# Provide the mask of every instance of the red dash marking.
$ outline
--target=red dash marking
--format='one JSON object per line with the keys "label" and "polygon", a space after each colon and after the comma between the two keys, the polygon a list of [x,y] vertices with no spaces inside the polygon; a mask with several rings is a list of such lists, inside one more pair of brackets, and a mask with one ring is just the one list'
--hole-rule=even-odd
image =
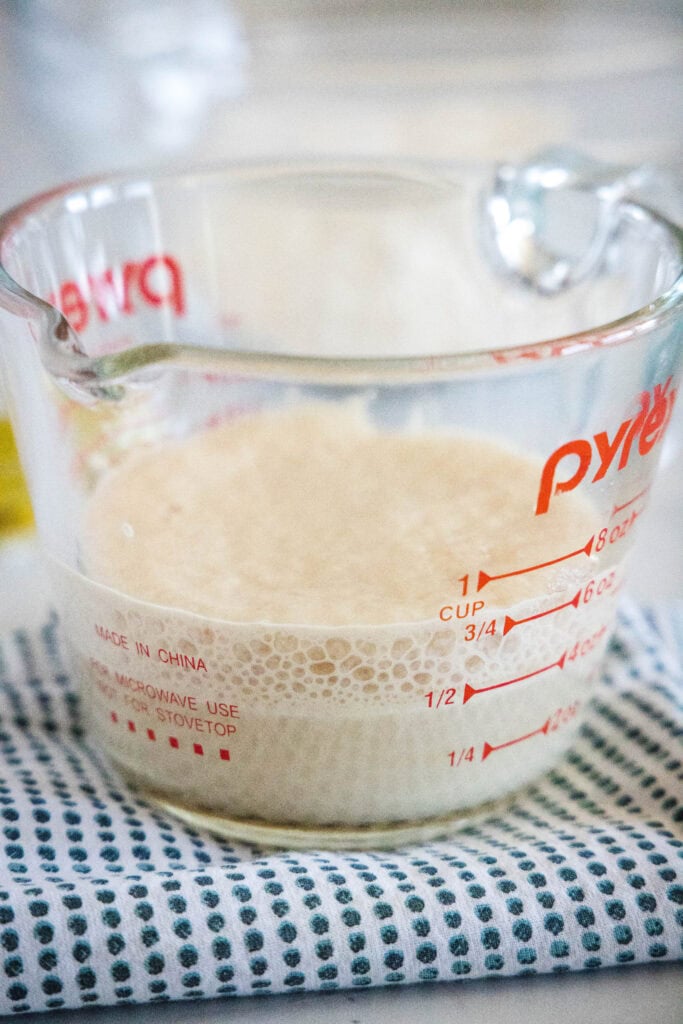
{"label": "red dash marking", "polygon": [[650,487],[648,486],[631,499],[623,504],[614,506],[612,512],[612,516],[617,514],[637,501],[645,495],[649,491]]}
{"label": "red dash marking", "polygon": [[136,731],[136,727],[134,722],[130,720],[129,719],[127,723],[128,729],[129,731],[134,732]]}
{"label": "red dash marking", "polygon": [[149,728],[147,730],[147,736],[149,740],[155,741],[156,739],[156,735],[153,729]]}
{"label": "red dash marking", "polygon": [[581,548],[559,557],[521,569],[495,575],[491,575],[483,571],[479,571],[477,591],[481,591],[490,581],[511,577],[528,573],[539,569],[548,567],[558,563],[572,558],[580,554],[590,555],[595,537],[591,536],[587,543]]}
{"label": "red dash marking", "polygon": [[117,723],[118,723],[118,716],[116,712],[112,711],[110,715],[112,722]]}
{"label": "red dash marking", "polygon": [[469,683],[465,684],[463,699],[463,704],[467,703],[470,698],[478,694],[508,686],[513,684],[530,678],[545,672],[556,667],[563,669],[565,663],[567,652],[565,651],[557,661],[522,676],[511,679],[500,683],[485,687],[477,688],[472,687]]}
{"label": "red dash marking", "polygon": [[540,734],[547,735],[551,719],[547,719],[541,727],[533,731],[500,744],[496,745],[492,745],[486,741],[483,746],[482,757],[482,761],[486,759],[491,753],[509,746],[522,742]]}
{"label": "red dash marking", "polygon": [[504,636],[513,628],[518,625],[535,620],[554,613],[570,606],[578,608],[581,595],[581,590],[571,600],[560,605],[520,620],[516,620],[507,614],[504,621],[503,634]]}
{"label": "red dash marking", "polygon": [[179,742],[177,738],[173,737],[169,737],[169,744],[172,748],[177,749],[179,748]]}
{"label": "red dash marking", "polygon": [[202,745],[198,743],[194,743],[193,746],[193,750],[195,754],[202,755],[204,754],[204,750]]}
{"label": "red dash marking", "polygon": [[220,751],[220,756],[221,760],[230,761],[230,753],[229,749],[221,748]]}

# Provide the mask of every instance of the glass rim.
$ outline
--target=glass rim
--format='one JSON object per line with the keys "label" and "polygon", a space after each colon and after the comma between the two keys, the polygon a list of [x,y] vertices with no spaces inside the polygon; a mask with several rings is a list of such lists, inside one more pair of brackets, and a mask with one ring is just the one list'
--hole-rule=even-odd
{"label": "glass rim", "polygon": [[452,378],[466,373],[522,363],[530,365],[624,344],[653,330],[683,312],[683,230],[665,216],[641,202],[626,197],[618,201],[619,210],[637,220],[645,218],[661,226],[674,243],[679,257],[679,273],[670,285],[648,303],[620,317],[586,329],[533,342],[464,351],[382,356],[350,356],[284,353],[236,347],[229,349],[165,341],[128,348],[101,356],[86,355],[81,346],[78,335],[60,309],[21,286],[4,267],[4,248],[31,218],[54,207],[65,209],[69,200],[100,189],[106,203],[124,199],[123,195],[113,198],[113,190],[151,190],[164,184],[188,184],[214,179],[238,182],[278,176],[324,173],[384,174],[415,181],[417,175],[433,183],[456,182],[452,175],[495,170],[494,164],[400,158],[293,158],[237,161],[216,166],[179,168],[168,171],[123,172],[76,179],[38,193],[0,213],[0,306],[26,319],[42,321],[38,336],[44,368],[60,379],[100,390],[138,371],[165,363],[262,378],[292,379],[317,383],[359,384]]}

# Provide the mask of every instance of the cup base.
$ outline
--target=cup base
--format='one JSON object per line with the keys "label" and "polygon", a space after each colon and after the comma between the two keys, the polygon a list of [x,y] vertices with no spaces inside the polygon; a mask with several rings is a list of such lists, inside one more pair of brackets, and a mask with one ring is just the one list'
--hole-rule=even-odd
{"label": "cup base", "polygon": [[357,850],[388,849],[449,838],[459,827],[473,818],[498,811],[514,802],[517,794],[511,793],[502,798],[455,811],[451,814],[419,821],[382,822],[357,826],[313,825],[271,823],[258,819],[232,818],[227,815],[189,807],[147,788],[136,787],[137,793],[160,809],[193,827],[208,830],[219,837],[252,844],[262,849],[295,850]]}

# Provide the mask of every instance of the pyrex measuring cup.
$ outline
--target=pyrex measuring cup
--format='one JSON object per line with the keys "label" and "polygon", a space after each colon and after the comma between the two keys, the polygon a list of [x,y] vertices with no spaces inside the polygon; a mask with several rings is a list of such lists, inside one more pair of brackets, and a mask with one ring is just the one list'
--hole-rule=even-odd
{"label": "pyrex measuring cup", "polygon": [[609,636],[625,566],[672,411],[681,359],[681,236],[675,227],[623,196],[625,189],[606,176],[505,169],[494,188],[492,172],[420,165],[297,164],[84,183],[40,197],[5,215],[0,233],[3,348],[16,428],[38,524],[93,738],[140,791],[190,821],[261,842],[351,845],[387,843],[442,833],[459,814],[515,791],[555,762],[577,729]]}

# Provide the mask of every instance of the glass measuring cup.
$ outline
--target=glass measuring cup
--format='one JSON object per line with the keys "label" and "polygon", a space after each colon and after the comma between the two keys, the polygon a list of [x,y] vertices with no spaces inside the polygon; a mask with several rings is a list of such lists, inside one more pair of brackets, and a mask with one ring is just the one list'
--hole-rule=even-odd
{"label": "glass measuring cup", "polygon": [[492,192],[492,172],[414,164],[297,164],[249,166],[151,179],[101,179],[40,196],[6,215],[0,225],[3,351],[16,431],[59,607],[94,741],[144,794],[186,819],[232,836],[285,845],[378,845],[442,834],[460,814],[513,792],[553,764],[570,743],[594,684],[614,617],[617,594],[675,399],[681,360],[681,236],[675,227],[626,197],[614,180],[538,166],[500,174]]}

